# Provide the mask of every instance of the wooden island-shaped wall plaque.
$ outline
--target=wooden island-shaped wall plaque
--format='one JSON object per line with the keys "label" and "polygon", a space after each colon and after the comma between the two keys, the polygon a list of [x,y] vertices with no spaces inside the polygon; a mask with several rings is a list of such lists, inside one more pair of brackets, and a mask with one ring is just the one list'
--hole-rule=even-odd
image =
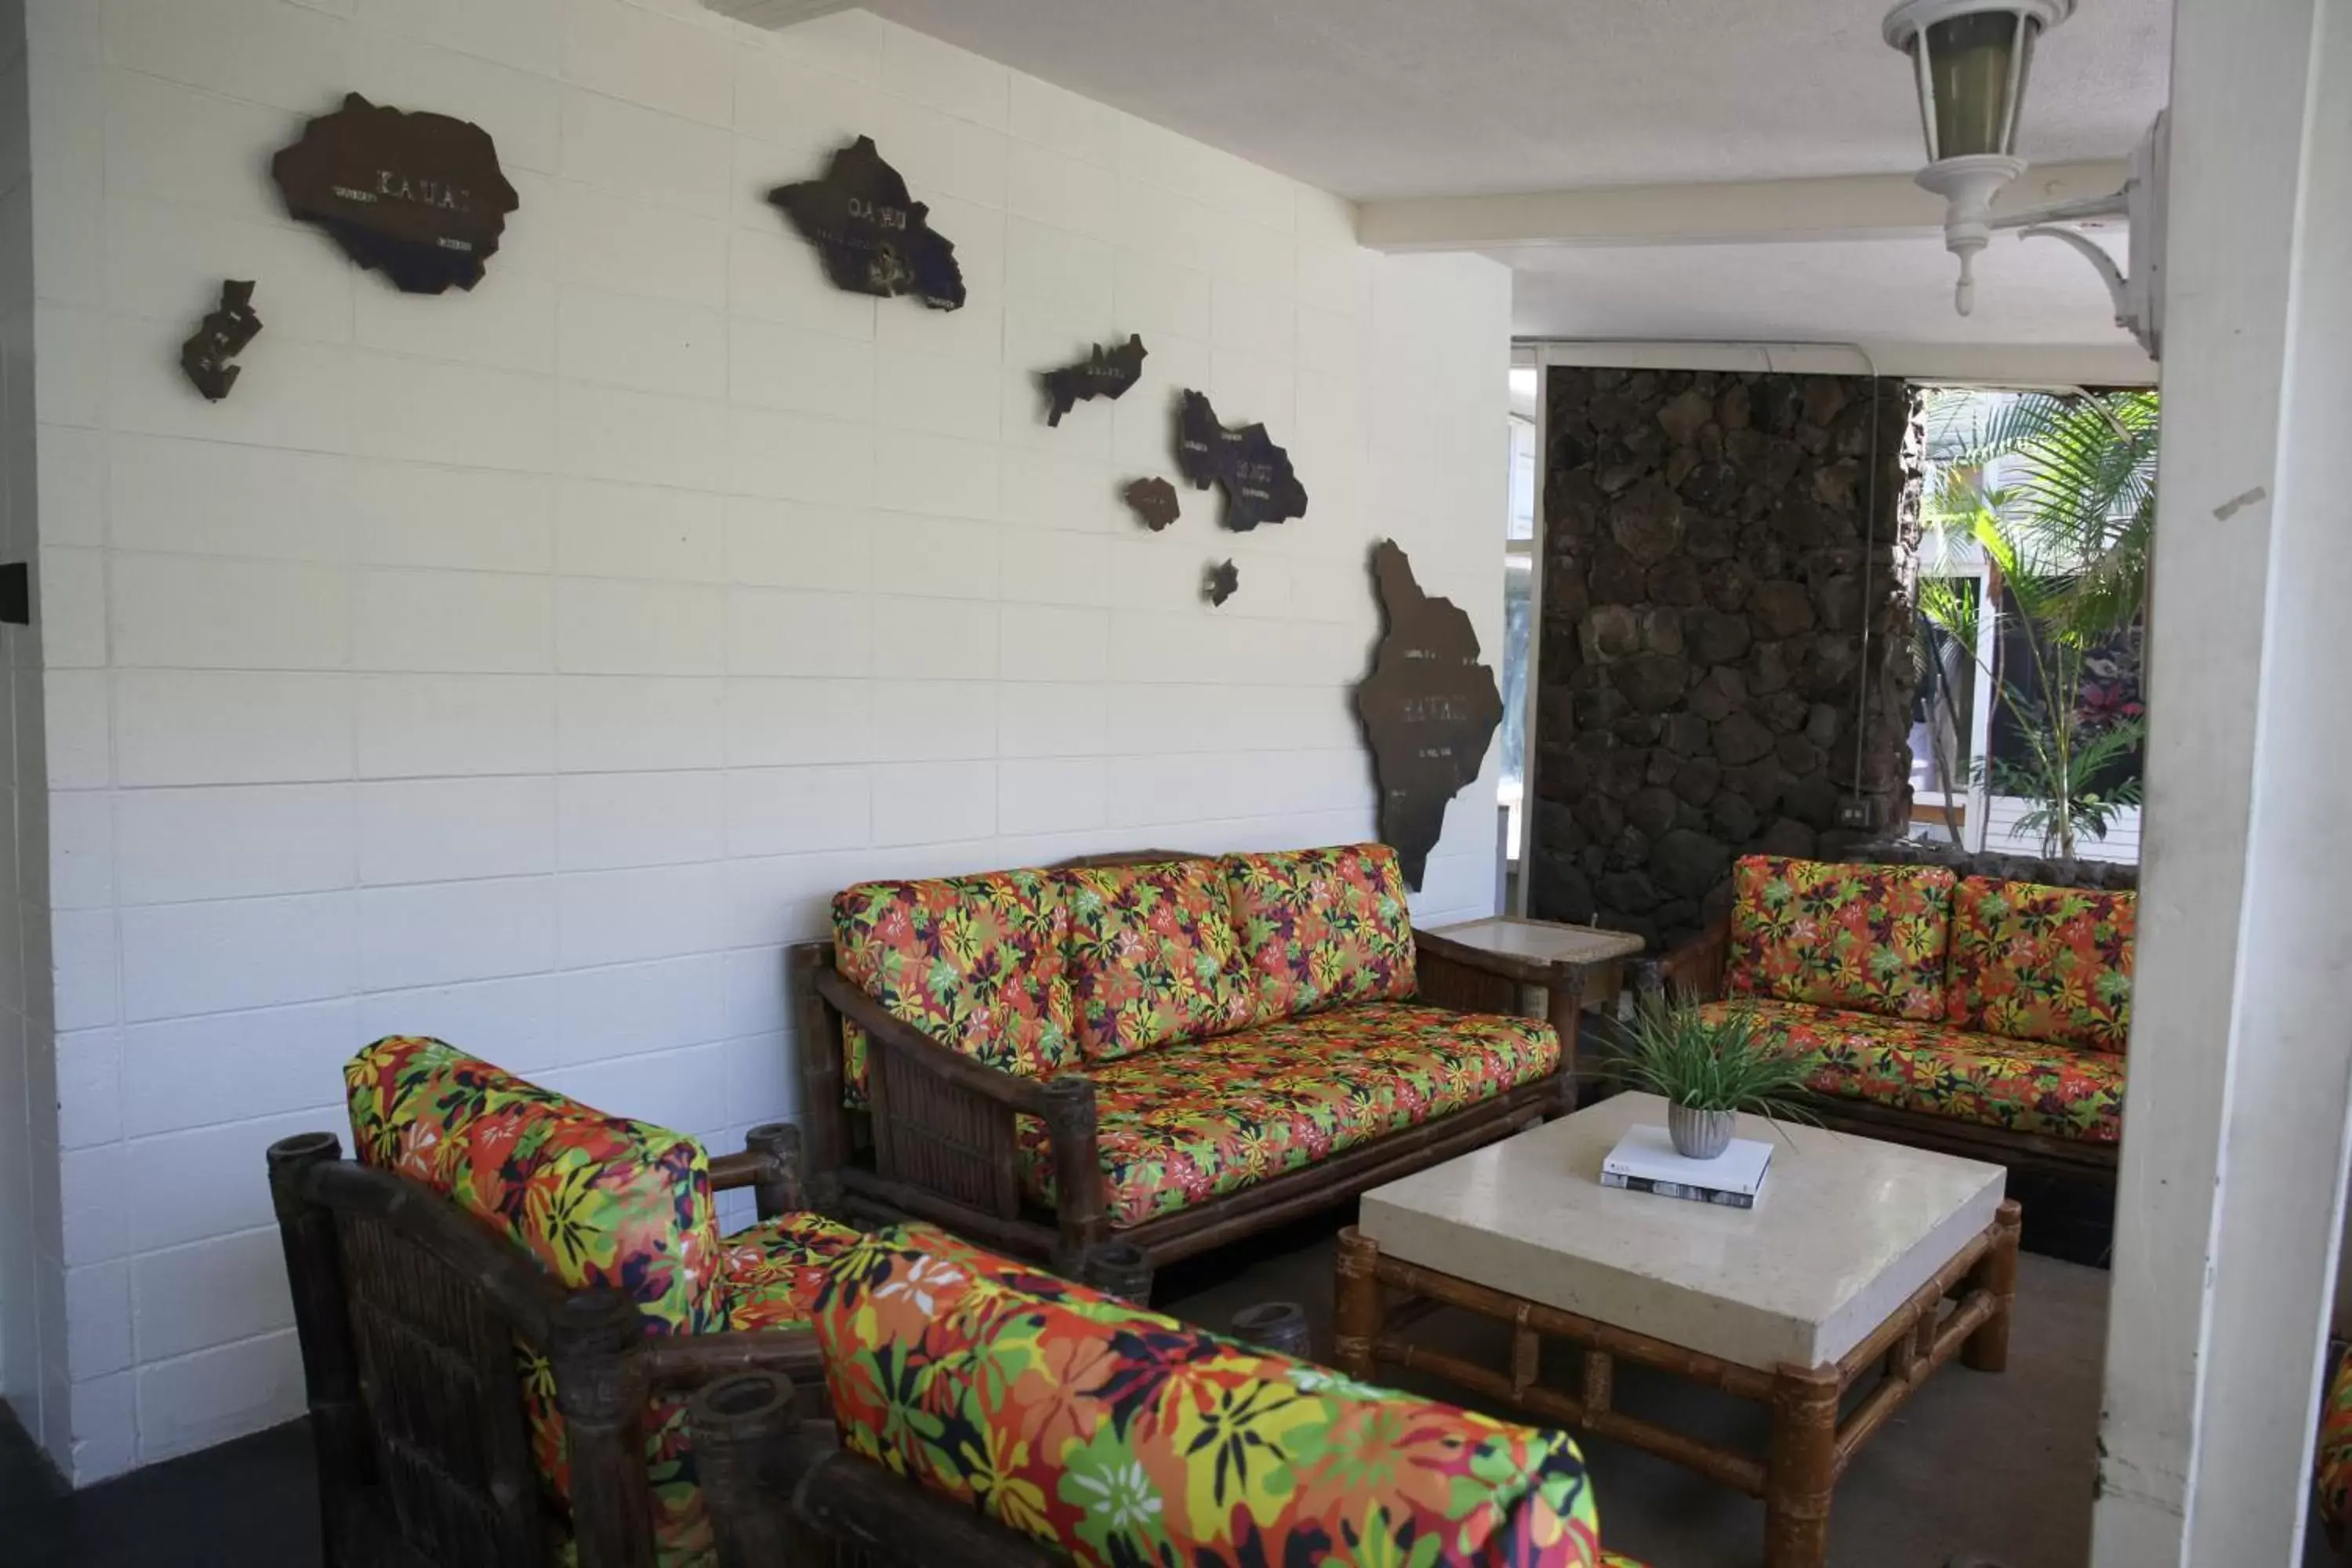
{"label": "wooden island-shaped wall plaque", "polygon": [[1356,706],[1372,756],[1378,787],[1380,837],[1397,850],[1406,879],[1414,890],[1421,889],[1428,855],[1439,840],[1447,805],[1454,795],[1476,779],[1503,711],[1494,671],[1480,661],[1476,637],[1466,614],[1446,598],[1428,596],[1419,586],[1405,552],[1391,541],[1382,541],[1372,550],[1371,567],[1386,625],[1370,674],[1356,689]]}
{"label": "wooden island-shaped wall plaque", "polygon": [[299,140],[277,153],[270,166],[291,216],[320,226],[361,266],[383,271],[403,291],[438,294],[453,286],[471,290],[500,243],[507,215],[518,209],[520,198],[499,166],[493,140],[479,126],[446,116],[386,108],[352,92],[338,110],[309,121]]}

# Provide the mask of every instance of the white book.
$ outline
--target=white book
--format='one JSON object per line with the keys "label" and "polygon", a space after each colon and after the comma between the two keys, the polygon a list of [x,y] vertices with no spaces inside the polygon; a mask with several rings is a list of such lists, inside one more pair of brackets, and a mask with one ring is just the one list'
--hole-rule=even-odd
{"label": "white book", "polygon": [[1734,1138],[1720,1156],[1707,1161],[1691,1160],[1675,1152],[1667,1128],[1662,1125],[1640,1125],[1628,1130],[1603,1162],[1602,1185],[1742,1208],[1752,1207],[1763,1187],[1774,1146],[1764,1141]]}

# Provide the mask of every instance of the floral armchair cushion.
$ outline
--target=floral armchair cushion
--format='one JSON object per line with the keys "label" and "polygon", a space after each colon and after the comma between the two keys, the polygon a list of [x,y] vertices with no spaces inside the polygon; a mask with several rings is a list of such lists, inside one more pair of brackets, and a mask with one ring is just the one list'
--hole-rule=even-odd
{"label": "floral armchair cushion", "polygon": [[347,1064],[346,1081],[353,1131],[361,1160],[416,1180],[498,1227],[567,1286],[618,1288],[667,1331],[693,1333],[721,1327],[719,1236],[704,1149],[693,1139],[648,1123],[611,1117],[430,1038],[394,1037],[375,1043]]}
{"label": "floral armchair cushion", "polygon": [[1591,1568],[1601,1561],[1594,1502],[1581,1458],[1570,1438],[1365,1385],[1141,1311],[918,1226],[868,1237],[832,1266],[814,1316],[844,1446],[1091,1566],[1181,1563],[1191,1568],[1336,1562],[1501,1568]]}
{"label": "floral armchair cushion", "polygon": [[[840,973],[880,1001],[887,1011],[947,1046],[990,1066],[1023,1076],[1049,1077],[1076,1060],[1066,959],[1068,911],[1063,878],[1052,872],[1024,869],[932,880],[869,882],[845,889],[834,899],[835,959]],[[852,1025],[844,1035],[845,1097],[853,1106],[867,1103],[866,1037]]]}
{"label": "floral armchair cushion", "polygon": [[1356,1003],[1410,999],[1416,993],[1415,953],[1407,891],[1394,849],[1374,843],[1276,853],[1229,856],[1224,861],[1234,923],[1254,992],[1252,1023],[1270,1022]]}
{"label": "floral armchair cushion", "polygon": [[1223,868],[1214,860],[1193,859],[1144,866],[1082,869],[1068,874],[1071,985],[1079,1047],[1089,1060],[1112,1060],[1173,1040],[1198,1038],[1240,1027],[1249,1020],[1250,1005],[1228,905]]}
{"label": "floral armchair cushion", "polygon": [[1750,855],[1736,865],[1726,981],[1727,992],[1919,1021],[1940,1020],[1945,1015],[1944,986],[1954,873],[1943,868],[1838,864]]}
{"label": "floral armchair cushion", "polygon": [[2128,1035],[2137,896],[2130,891],[2096,891],[1971,877],[1957,888],[1947,1001],[1948,1021],[1962,1027],[2012,1038],[2116,1053],[2125,1052]]}

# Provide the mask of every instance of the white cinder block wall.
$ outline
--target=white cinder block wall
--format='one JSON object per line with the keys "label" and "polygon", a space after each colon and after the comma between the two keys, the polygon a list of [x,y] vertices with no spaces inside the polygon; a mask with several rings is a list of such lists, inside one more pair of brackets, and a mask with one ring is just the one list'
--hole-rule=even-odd
{"label": "white cinder block wall", "polygon": [[[62,1306],[63,1272],[59,1207],[58,1104],[49,1012],[45,773],[39,637],[31,628],[0,626],[0,663],[8,677],[0,689],[0,732],[9,742],[7,765],[0,768],[0,1394],[36,1426],[44,1403],[63,1409],[68,1351]],[[0,506],[6,516],[0,561],[30,562],[37,548],[33,378],[34,268],[29,114],[30,82],[22,6],[0,6]]]}
{"label": "white cinder block wall", "polygon": [[[278,1136],[341,1124],[339,1064],[379,1034],[430,1031],[599,1104],[728,1141],[796,1100],[780,951],[824,931],[829,894],[861,877],[972,870],[1122,846],[1287,847],[1370,836],[1374,795],[1349,701],[1376,628],[1366,552],[1389,534],[1499,649],[1508,274],[1476,258],[1381,259],[1355,247],[1346,204],[971,55],[855,11],[772,36],[673,0],[30,0],[42,599],[55,998],[60,1339],[7,1386],[56,1458],[83,1483],[291,1416],[299,1373],[260,1155]],[[404,297],[280,214],[267,159],[349,89],[489,128],[523,205],[474,293]],[[873,134],[959,247],[971,302],[954,315],[837,293],[762,195],[859,132]],[[1183,521],[1153,537],[1123,510],[1119,484],[1172,468],[1170,405],[1180,386],[1205,388],[1229,420],[1265,419],[1311,491],[1306,521],[1239,537],[1214,529],[1215,498],[1187,491]],[[227,277],[253,278],[265,328],[228,402],[207,405],[180,376],[175,351]],[[1433,920],[1491,909],[1493,765],[1454,807],[1421,905]],[[1143,385],[1046,428],[1032,374],[1134,331],[1151,349]],[[1242,590],[1222,611],[1197,597],[1203,565],[1231,555]]]}

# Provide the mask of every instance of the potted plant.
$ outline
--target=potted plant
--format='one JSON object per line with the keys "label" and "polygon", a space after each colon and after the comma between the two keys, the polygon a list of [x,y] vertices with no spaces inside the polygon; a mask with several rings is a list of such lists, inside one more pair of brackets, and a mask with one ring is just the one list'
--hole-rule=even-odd
{"label": "potted plant", "polygon": [[1738,1112],[1744,1110],[1774,1120],[1818,1121],[1792,1098],[1804,1088],[1809,1066],[1803,1055],[1780,1052],[1759,1037],[1754,1017],[1742,1008],[1709,1021],[1694,1002],[1644,996],[1635,1009],[1626,1048],[1616,1066],[1616,1075],[1631,1086],[1656,1093],[1668,1102],[1668,1131],[1676,1152],[1687,1159],[1710,1160],[1722,1154],[1732,1138]]}

